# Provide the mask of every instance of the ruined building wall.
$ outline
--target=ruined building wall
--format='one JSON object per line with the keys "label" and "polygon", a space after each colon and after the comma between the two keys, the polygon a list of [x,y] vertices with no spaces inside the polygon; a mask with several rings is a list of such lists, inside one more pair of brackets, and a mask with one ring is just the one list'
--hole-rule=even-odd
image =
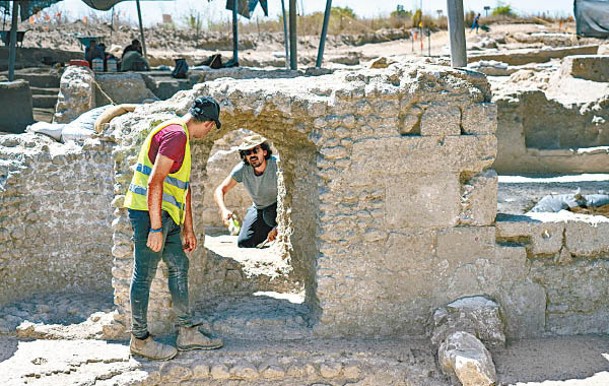
{"label": "ruined building wall", "polygon": [[576,55],[566,57],[559,63],[544,69],[523,69],[511,75],[508,80],[497,83],[493,98],[498,107],[498,149],[497,158],[493,166],[500,174],[519,173],[580,173],[587,172],[604,173],[609,170],[609,115],[606,110],[609,104],[606,89],[608,57],[604,55]]}
{"label": "ruined building wall", "polygon": [[112,233],[113,165],[110,145],[98,140],[90,140],[83,146],[57,143],[49,138],[32,134],[0,136],[0,305],[36,294],[68,290],[78,292],[112,292]]}
{"label": "ruined building wall", "polygon": [[[497,175],[490,167],[496,157],[496,105],[491,103],[487,79],[477,74],[434,66],[397,63],[386,68],[339,72],[323,76],[273,80],[219,80],[202,84],[165,102],[139,106],[134,113],[114,118],[101,140],[91,140],[83,146],[57,144],[49,139],[29,134],[0,136],[0,178],[2,209],[0,220],[1,304],[37,293],[65,290],[112,291],[123,322],[128,318],[128,291],[132,265],[131,230],[122,201],[140,145],[152,124],[185,112],[197,95],[213,95],[222,105],[223,128],[202,141],[193,142],[193,212],[198,241],[204,242],[204,198],[208,162],[214,142],[243,127],[268,137],[280,152],[284,183],[282,235],[290,244],[292,269],[287,282],[304,285],[312,330],[320,337],[355,336],[359,337],[425,335],[433,310],[463,296],[487,295],[500,303],[510,337],[596,332],[607,332],[604,321],[609,311],[606,280],[609,230],[606,219],[515,216],[497,219]],[[283,281],[245,279],[236,262],[218,259],[201,247],[191,255],[190,287],[193,304],[202,304],[214,298],[287,288]],[[149,312],[153,332],[171,328],[170,305],[165,268],[161,266],[153,285]]]}
{"label": "ruined building wall", "polygon": [[553,100],[548,100],[543,91],[520,91],[495,97],[495,102],[498,107],[498,151],[497,158],[493,166],[499,173],[563,173],[606,172],[609,168],[609,115],[606,111],[607,100],[602,100],[595,104],[567,106]]}
{"label": "ruined building wall", "polygon": [[[121,126],[137,130],[134,121],[160,118],[160,113],[173,106],[178,112],[185,111],[196,96],[209,94],[219,100],[223,108],[223,129],[211,141],[236,128],[251,129],[271,139],[281,155],[283,173],[287,189],[285,201],[289,214],[292,250],[293,279],[303,281],[316,332],[321,335],[367,335],[423,334],[430,311],[456,297],[473,293],[474,287],[455,278],[455,271],[480,259],[495,261],[493,220],[496,208],[496,174],[489,168],[495,157],[495,106],[490,103],[489,87],[485,78],[440,67],[423,67],[396,65],[384,70],[343,71],[332,75],[266,82],[258,80],[224,80],[197,85],[193,91],[178,94],[165,105],[149,105],[135,112],[138,116],[121,122]],[[117,141],[126,152],[134,153],[135,143],[117,133]],[[128,181],[127,164],[119,166],[117,185],[123,185]],[[115,281],[118,294],[128,283]],[[202,159],[192,170],[203,169],[207,159]]]}

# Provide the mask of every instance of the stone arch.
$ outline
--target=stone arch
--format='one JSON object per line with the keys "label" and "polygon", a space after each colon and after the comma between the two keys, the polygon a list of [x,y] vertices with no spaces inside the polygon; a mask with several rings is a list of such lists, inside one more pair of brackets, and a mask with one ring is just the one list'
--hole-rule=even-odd
{"label": "stone arch", "polygon": [[223,130],[211,135],[210,140],[215,141],[230,131],[240,128],[245,128],[265,136],[280,153],[280,167],[283,181],[280,180],[278,211],[281,242],[290,256],[293,280],[306,289],[305,303],[314,310],[318,303],[315,293],[315,260],[318,253],[315,241],[317,230],[317,217],[319,210],[319,202],[318,197],[319,183],[316,170],[317,149],[305,133],[297,131],[299,126],[291,116],[267,110],[254,115],[251,111],[233,110],[231,116],[223,116]]}

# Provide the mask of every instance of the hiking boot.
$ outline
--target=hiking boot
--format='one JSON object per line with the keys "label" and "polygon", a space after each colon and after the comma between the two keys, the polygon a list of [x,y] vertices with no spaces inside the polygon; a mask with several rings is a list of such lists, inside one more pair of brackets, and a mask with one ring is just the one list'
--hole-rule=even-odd
{"label": "hiking boot", "polygon": [[223,341],[219,338],[211,338],[200,332],[197,326],[191,327],[179,327],[177,342],[177,348],[181,351],[197,350],[200,349],[206,350],[217,349],[223,346]]}
{"label": "hiking boot", "polygon": [[150,335],[145,339],[139,339],[132,335],[130,345],[130,351],[132,355],[138,355],[153,360],[165,361],[174,358],[178,352],[175,347],[154,341]]}

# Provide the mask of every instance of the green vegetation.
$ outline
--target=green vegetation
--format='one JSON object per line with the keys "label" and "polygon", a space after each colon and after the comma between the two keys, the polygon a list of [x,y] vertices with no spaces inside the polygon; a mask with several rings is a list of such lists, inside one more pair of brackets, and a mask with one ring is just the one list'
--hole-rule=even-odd
{"label": "green vegetation", "polygon": [[510,4],[504,4],[503,2],[499,1],[496,7],[493,9],[492,14],[494,16],[506,16],[511,17],[515,16]]}

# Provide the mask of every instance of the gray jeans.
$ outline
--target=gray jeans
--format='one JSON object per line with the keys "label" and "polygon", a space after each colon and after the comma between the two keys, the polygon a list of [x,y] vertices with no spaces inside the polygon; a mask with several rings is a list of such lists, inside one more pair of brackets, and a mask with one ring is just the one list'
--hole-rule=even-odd
{"label": "gray jeans", "polygon": [[163,211],[162,216],[164,244],[160,252],[154,252],[146,245],[150,227],[149,212],[129,209],[129,217],[134,233],[133,237],[134,245],[134,265],[130,291],[130,300],[132,316],[132,323],[131,328],[132,334],[138,338],[143,338],[148,334],[147,315],[151,283],[155,276],[158,264],[161,259],[166,263],[169,273],[168,284],[172,299],[174,312],[177,314],[177,326],[192,326],[192,316],[189,309],[188,278],[189,260],[182,248],[181,229],[172,219],[167,212]]}

